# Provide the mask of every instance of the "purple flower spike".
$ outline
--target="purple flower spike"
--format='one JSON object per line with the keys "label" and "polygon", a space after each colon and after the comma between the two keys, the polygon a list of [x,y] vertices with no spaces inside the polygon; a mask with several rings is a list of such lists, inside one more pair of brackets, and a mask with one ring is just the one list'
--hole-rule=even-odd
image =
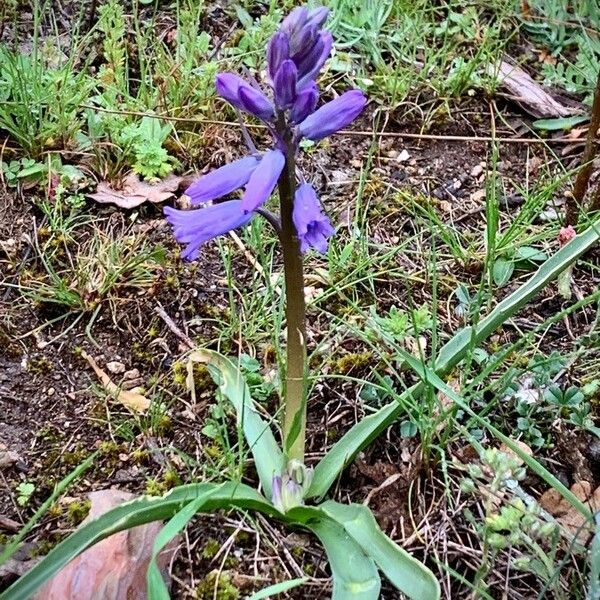
{"label": "purple flower spike", "polygon": [[274,78],[274,87],[275,101],[277,106],[282,109],[286,109],[292,106],[296,98],[296,89],[298,72],[296,66],[292,60],[284,60]]}
{"label": "purple flower spike", "polygon": [[305,87],[312,83],[328,58],[331,52],[333,44],[333,38],[331,33],[326,31],[322,31],[310,52],[302,59],[298,65],[299,79],[297,88],[299,92]]}
{"label": "purple flower spike", "polygon": [[289,38],[287,34],[281,31],[275,33],[269,42],[267,50],[267,64],[269,77],[273,80],[282,63],[289,58],[290,54]]}
{"label": "purple flower spike", "polygon": [[315,110],[319,95],[317,87],[314,84],[312,87],[306,88],[301,92],[298,95],[290,111],[290,121],[296,124],[301,122]]}
{"label": "purple flower spike", "polygon": [[275,113],[274,107],[267,97],[258,90],[247,84],[239,86],[238,95],[244,110],[264,121],[269,121],[273,120]]}
{"label": "purple flower spike", "polygon": [[240,200],[233,200],[190,211],[183,211],[168,207],[163,208],[167,221],[173,226],[174,236],[179,243],[187,244],[181,256],[187,260],[195,260],[199,254],[200,246],[209,240],[248,223],[254,215],[245,213]]}
{"label": "purple flower spike", "polygon": [[299,131],[302,135],[311,140],[316,141],[320,140],[330,135],[351,123],[362,111],[366,104],[366,98],[361,90],[351,90],[324,105],[317,110],[300,123],[299,127]]}
{"label": "purple flower spike", "polygon": [[255,157],[250,156],[238,160],[210,172],[193,183],[185,192],[191,199],[192,206],[224,196],[240,188],[246,184],[259,162]]}
{"label": "purple flower spike", "polygon": [[293,213],[293,219],[297,234],[301,244],[301,251],[305,252],[311,247],[322,253],[327,252],[327,238],[334,234],[334,229],[331,224],[329,219],[324,213],[314,190],[310,184],[302,184],[297,189],[295,195]]}
{"label": "purple flower spike", "polygon": [[242,209],[247,212],[253,211],[264,204],[270,196],[277,182],[285,163],[285,158],[282,152],[278,150],[269,150],[263,157],[261,161],[252,174],[247,184],[245,192],[242,200]]}

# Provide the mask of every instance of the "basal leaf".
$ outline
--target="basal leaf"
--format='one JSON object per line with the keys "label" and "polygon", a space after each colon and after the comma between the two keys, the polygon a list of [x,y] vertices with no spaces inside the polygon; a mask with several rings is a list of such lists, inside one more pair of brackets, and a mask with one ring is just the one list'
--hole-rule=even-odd
{"label": "basal leaf", "polygon": [[366,506],[355,504],[346,505],[331,501],[327,501],[318,507],[343,527],[346,531],[362,548],[365,553],[374,560],[376,564],[394,586],[410,598],[416,600],[436,600],[440,598],[440,590],[439,583],[429,569],[394,542],[382,532],[370,510]]}
{"label": "basal leaf", "polygon": [[309,579],[306,577],[302,577],[269,586],[251,595],[247,600],[262,600],[279,594],[304,584]]}
{"label": "basal leaf", "polygon": [[221,375],[221,379],[217,382],[222,392],[232,404],[236,412],[238,423],[242,428],[244,435],[254,459],[259,478],[263,489],[268,498],[271,498],[273,476],[282,472],[284,460],[282,452],[276,441],[269,425],[256,410],[247,385],[242,374],[235,364],[228,358],[216,352],[202,349],[192,352],[189,357],[190,361],[207,363],[217,368]]}
{"label": "basal leaf", "polygon": [[218,485],[208,483],[179,486],[164,496],[160,497],[142,497],[123,504],[109,511],[79,528],[65,540],[53,549],[33,568],[0,594],[0,600],[27,600],[33,593],[71,560],[89,547],[115,533],[154,521],[169,519],[186,505],[199,498],[208,495],[202,507],[205,512],[232,507],[254,510],[283,518],[262,495],[246,485],[232,482]]}
{"label": "basal leaf", "polygon": [[332,600],[378,600],[381,582],[375,563],[341,525],[322,511],[320,507],[298,507],[286,514],[290,519],[295,520],[314,533],[324,546],[332,572],[333,586]]}
{"label": "basal leaf", "polygon": [[166,585],[164,581],[157,563],[157,558],[160,553],[171,540],[180,532],[184,529],[189,522],[201,509],[214,490],[207,490],[205,493],[201,494],[195,499],[187,504],[179,511],[166,523],[157,536],[154,543],[152,555],[147,572],[147,588],[148,600],[170,600],[170,596]]}

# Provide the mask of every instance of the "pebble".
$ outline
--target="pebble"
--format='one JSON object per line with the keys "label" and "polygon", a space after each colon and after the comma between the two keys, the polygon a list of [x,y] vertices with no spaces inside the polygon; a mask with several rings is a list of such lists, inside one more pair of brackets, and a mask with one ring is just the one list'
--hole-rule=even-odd
{"label": "pebble", "polygon": [[123,379],[127,380],[136,379],[140,377],[140,373],[138,369],[134,368],[125,372],[123,375]]}
{"label": "pebble", "polygon": [[110,361],[112,362],[108,362],[106,366],[108,370],[109,371],[114,374],[119,374],[124,373],[126,369],[124,364],[120,362],[116,361]]}
{"label": "pebble", "polygon": [[470,176],[475,178],[482,174],[483,170],[483,165],[479,164],[473,167],[470,172]]}
{"label": "pebble", "polygon": [[55,392],[55,389],[53,387],[49,387],[51,388],[48,388],[47,392],[46,392],[49,397],[53,396]]}

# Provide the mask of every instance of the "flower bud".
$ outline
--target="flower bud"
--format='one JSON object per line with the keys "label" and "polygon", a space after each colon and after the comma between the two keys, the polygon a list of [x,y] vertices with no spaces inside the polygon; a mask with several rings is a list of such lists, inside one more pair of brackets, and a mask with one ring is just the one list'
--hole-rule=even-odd
{"label": "flower bud", "polygon": [[282,63],[288,59],[290,55],[289,36],[284,32],[280,31],[275,33],[269,42],[267,50],[267,61],[269,77],[273,80]]}
{"label": "flower bud", "polygon": [[270,121],[274,119],[275,114],[273,105],[265,95],[248,84],[245,83],[238,88],[238,96],[244,110],[264,121]]}
{"label": "flower bud", "polygon": [[238,96],[238,92],[241,85],[247,85],[245,81],[240,77],[232,73],[219,73],[216,77],[215,84],[218,95],[226,100],[238,109],[245,110]]}
{"label": "flower bud", "polygon": [[308,18],[309,14],[308,10],[304,7],[295,7],[282,22],[280,29],[286,33],[291,34],[304,26]]}
{"label": "flower bud", "polygon": [[366,99],[361,90],[352,90],[343,94],[334,100],[324,105],[317,110],[300,123],[299,128],[300,133],[305,137],[314,141],[320,140],[330,135],[351,123],[362,111],[366,104]]}
{"label": "flower bud", "polygon": [[297,64],[299,73],[298,90],[299,91],[308,86],[315,79],[331,52],[333,44],[333,38],[331,33],[327,31],[322,31],[316,41],[309,53]]}
{"label": "flower bud", "polygon": [[295,124],[302,122],[307,117],[315,110],[319,95],[317,87],[313,85],[312,87],[306,88],[298,94],[290,112],[290,121]]}
{"label": "flower bud", "polygon": [[329,9],[325,7],[317,7],[309,12],[307,19],[307,24],[315,25],[319,28],[321,28],[327,19],[329,15]]}
{"label": "flower bud", "polygon": [[296,98],[297,72],[296,66],[292,60],[284,60],[278,70],[274,79],[274,88],[275,102],[278,107],[284,110],[292,106]]}

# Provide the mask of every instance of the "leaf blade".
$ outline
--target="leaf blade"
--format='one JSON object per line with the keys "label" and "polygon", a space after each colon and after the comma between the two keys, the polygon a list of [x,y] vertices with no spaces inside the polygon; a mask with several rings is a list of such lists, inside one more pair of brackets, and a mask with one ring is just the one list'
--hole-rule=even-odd
{"label": "leaf blade", "polygon": [[[456,366],[466,355],[470,347],[476,347],[550,282],[596,243],[600,237],[600,229],[593,225],[578,235],[541,265],[536,272],[526,282],[497,305],[492,312],[475,326],[467,327],[457,332],[440,350],[436,363],[436,373],[441,376]],[[323,497],[327,492],[341,471],[353,460],[357,453],[372,441],[386,428],[391,425],[403,410],[400,400],[411,395],[417,396],[426,389],[422,381],[407,390],[397,399],[355,424],[341,439],[336,442],[322,460],[315,466],[312,484],[306,497]]]}
{"label": "leaf blade", "polygon": [[402,548],[396,544],[381,531],[372,513],[366,506],[355,504],[346,505],[331,501],[326,501],[320,507],[325,513],[338,522],[375,562],[378,567],[397,588],[410,598],[417,600],[437,600],[441,597],[439,583],[428,568]]}
{"label": "leaf blade", "polygon": [[235,409],[238,421],[242,428],[250,450],[253,456],[261,484],[266,495],[270,498],[272,493],[272,480],[273,476],[282,472],[284,463],[283,453],[277,443],[269,425],[260,415],[254,407],[248,386],[234,363],[228,358],[214,351],[202,349],[194,351],[189,355],[189,360],[211,364],[217,368],[222,376],[222,382],[217,382],[222,392]]}

